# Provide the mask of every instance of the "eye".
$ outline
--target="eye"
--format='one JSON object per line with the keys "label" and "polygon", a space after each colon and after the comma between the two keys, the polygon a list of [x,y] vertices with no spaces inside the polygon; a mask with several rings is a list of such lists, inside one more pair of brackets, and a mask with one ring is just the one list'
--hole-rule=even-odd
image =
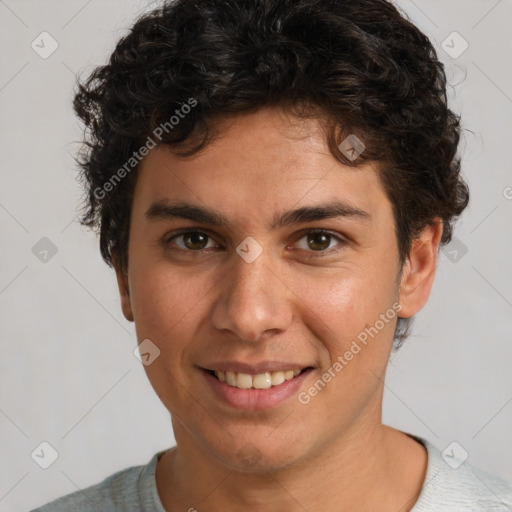
{"label": "eye", "polygon": [[[294,247],[311,253],[319,253],[318,256],[335,252],[341,247],[348,243],[340,236],[327,231],[318,229],[309,231],[299,238]],[[168,237],[165,241],[165,245],[170,247],[173,251],[190,253],[203,251],[210,249],[218,248],[219,246],[210,235],[202,231],[196,230],[186,230]]]}
{"label": "eye", "polygon": [[[332,252],[327,250],[329,249],[346,244],[346,241],[339,236],[324,230],[314,230],[308,232],[297,241],[296,245],[299,249],[316,252]],[[338,243],[333,245],[333,241]]]}
{"label": "eye", "polygon": [[[178,248],[176,250],[190,251],[196,252],[217,246],[209,235],[203,232],[195,230],[189,230],[191,231],[182,232],[167,239],[167,244],[174,245]],[[210,243],[214,245],[207,245]]]}

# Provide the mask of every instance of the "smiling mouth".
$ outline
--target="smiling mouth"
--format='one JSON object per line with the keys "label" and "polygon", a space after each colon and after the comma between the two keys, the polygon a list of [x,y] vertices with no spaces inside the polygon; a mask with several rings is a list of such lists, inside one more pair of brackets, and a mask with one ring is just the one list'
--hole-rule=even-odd
{"label": "smiling mouth", "polygon": [[304,372],[305,372],[313,368],[311,367],[306,367],[308,368],[283,371],[270,372],[266,372],[254,375],[229,371],[226,372],[222,371],[206,370],[220,381],[225,383],[229,386],[241,389],[267,389],[281,385],[283,382],[291,380]]}

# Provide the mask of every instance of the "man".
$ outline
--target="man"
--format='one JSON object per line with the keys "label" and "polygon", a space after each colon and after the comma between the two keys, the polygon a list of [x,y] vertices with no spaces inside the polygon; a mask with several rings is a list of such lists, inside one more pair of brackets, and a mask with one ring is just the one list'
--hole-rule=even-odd
{"label": "man", "polygon": [[445,74],[428,39],[385,0],[177,0],[141,18],[117,46],[107,66],[98,68],[77,93],[74,107],[88,130],[81,164],[89,199],[83,223],[100,229],[101,255],[115,268],[124,316],[135,324],[148,378],[171,417],[177,447],[155,455],[146,466],[129,468],[88,489],[63,498],[38,510],[251,511],[466,511],[511,510],[512,485],[465,464],[454,472],[429,441],[382,425],[381,414],[385,373],[390,351],[405,340],[409,320],[425,305],[433,284],[439,246],[450,241],[454,220],[468,204],[468,190],[459,173],[459,119],[446,107]]}

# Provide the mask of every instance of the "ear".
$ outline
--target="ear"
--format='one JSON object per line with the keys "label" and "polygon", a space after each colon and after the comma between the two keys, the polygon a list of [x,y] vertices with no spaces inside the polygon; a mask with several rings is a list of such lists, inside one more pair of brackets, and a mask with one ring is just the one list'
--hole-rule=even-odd
{"label": "ear", "polygon": [[130,294],[128,280],[127,269],[122,267],[118,258],[117,255],[112,255],[118,286],[121,302],[122,311],[125,317],[129,321],[134,321],[134,317],[131,304]]}
{"label": "ear", "polygon": [[408,257],[403,267],[400,286],[400,302],[402,306],[399,317],[409,318],[421,310],[428,300],[433,284],[437,261],[437,257],[443,230],[443,223],[441,219],[436,218],[433,225],[430,225],[425,228],[420,237],[414,240]]}

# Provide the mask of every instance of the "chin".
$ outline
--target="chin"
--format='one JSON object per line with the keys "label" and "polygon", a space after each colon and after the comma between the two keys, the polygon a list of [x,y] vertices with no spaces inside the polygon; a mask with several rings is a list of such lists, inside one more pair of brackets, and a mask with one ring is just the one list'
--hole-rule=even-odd
{"label": "chin", "polygon": [[228,446],[223,446],[213,450],[218,461],[232,470],[242,473],[254,474],[265,473],[273,473],[282,471],[300,462],[301,457],[297,450],[297,446],[304,446],[304,444],[287,441],[283,441],[283,446],[278,446],[274,443],[269,443],[266,432],[262,437],[262,441],[257,441],[255,437],[250,440],[233,442],[233,438]]}

